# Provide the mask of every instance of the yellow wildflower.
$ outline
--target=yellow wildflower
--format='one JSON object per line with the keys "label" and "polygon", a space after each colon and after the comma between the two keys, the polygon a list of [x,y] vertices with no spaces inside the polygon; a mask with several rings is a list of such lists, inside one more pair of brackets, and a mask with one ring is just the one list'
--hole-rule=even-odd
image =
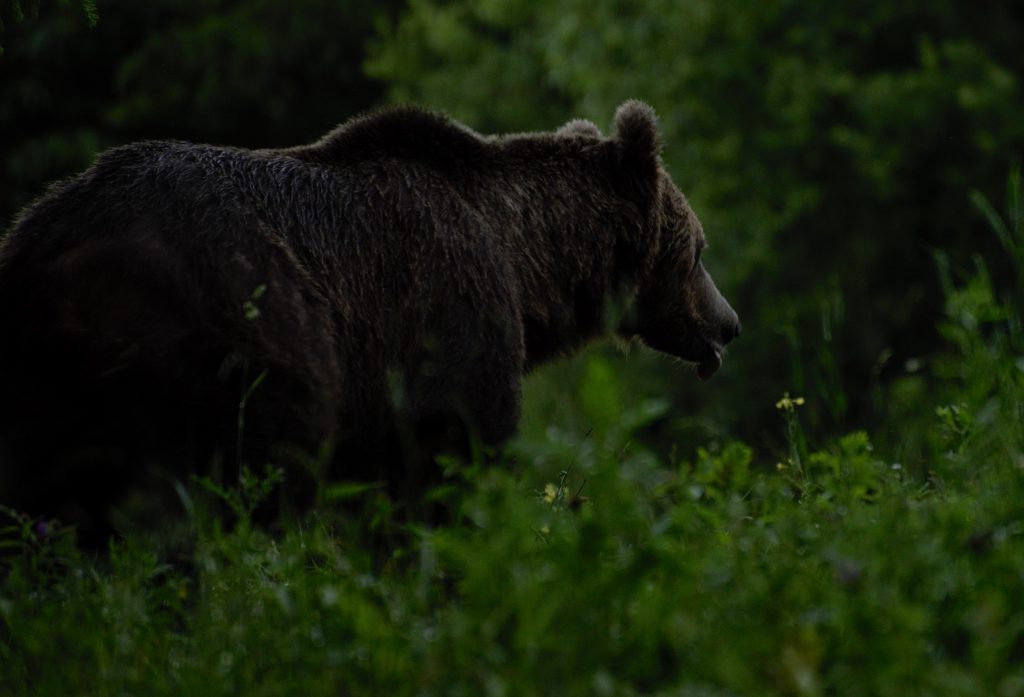
{"label": "yellow wildflower", "polygon": [[544,501],[549,504],[553,504],[557,496],[557,487],[552,483],[547,483],[544,488],[544,492],[543,497]]}
{"label": "yellow wildflower", "polygon": [[787,391],[780,400],[775,405],[777,409],[788,411],[793,411],[797,406],[801,406],[805,403],[805,399],[802,397],[791,398]]}

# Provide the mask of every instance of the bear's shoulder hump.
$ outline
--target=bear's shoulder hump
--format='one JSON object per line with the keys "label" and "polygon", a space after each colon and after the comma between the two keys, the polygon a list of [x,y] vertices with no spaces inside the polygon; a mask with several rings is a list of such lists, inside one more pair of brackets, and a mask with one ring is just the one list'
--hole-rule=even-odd
{"label": "bear's shoulder hump", "polygon": [[369,159],[390,158],[408,159],[418,161],[447,161],[454,158],[470,160],[480,156],[487,148],[487,140],[471,129],[439,113],[415,107],[390,107],[343,123],[314,144],[282,151],[297,158],[323,163],[345,164]]}

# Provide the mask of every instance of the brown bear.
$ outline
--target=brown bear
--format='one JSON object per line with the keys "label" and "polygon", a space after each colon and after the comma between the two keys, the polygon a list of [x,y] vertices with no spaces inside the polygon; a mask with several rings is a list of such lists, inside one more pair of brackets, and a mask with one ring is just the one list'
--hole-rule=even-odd
{"label": "brown bear", "polygon": [[[86,172],[56,185],[20,216],[0,248],[0,502],[81,522],[97,516],[126,488],[155,475],[166,484],[189,473],[323,452],[330,479],[387,480],[398,493],[416,488],[438,452],[469,436],[485,445],[498,445],[517,428],[523,374],[543,361],[611,331],[696,364],[703,379],[719,369],[723,348],[740,332],[739,320],[700,263],[704,239],[700,223],[662,165],[656,116],[644,103],[629,100],[615,112],[614,137],[604,137],[593,123],[577,119],[553,133],[483,136],[439,114],[412,108],[389,109],[349,121],[312,145],[262,152],[177,142],[142,142],[108,150]],[[301,466],[286,475],[301,482]]]}

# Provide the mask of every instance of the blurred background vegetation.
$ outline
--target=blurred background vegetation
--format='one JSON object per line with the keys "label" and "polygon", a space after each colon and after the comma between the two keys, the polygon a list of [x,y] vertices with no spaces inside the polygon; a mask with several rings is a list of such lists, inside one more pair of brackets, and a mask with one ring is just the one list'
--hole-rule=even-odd
{"label": "blurred background vegetation", "polygon": [[996,286],[1009,282],[1015,268],[975,201],[1003,212],[1006,175],[1023,151],[1024,4],[1006,1],[884,3],[705,0],[622,0],[546,3],[523,0],[390,0],[368,3],[346,0],[153,0],[41,1],[2,4],[0,44],[0,218],[5,226],[54,179],[79,171],[103,148],[140,138],[174,138],[254,147],[287,145],[312,140],[355,113],[389,102],[416,102],[445,111],[484,133],[554,128],[572,117],[587,117],[606,128],[616,105],[633,96],[651,102],[661,117],[667,166],[701,217],[712,245],[706,263],[743,319],[745,330],[713,382],[698,385],[692,372],[645,351],[626,356],[607,346],[542,371],[529,385],[525,428],[582,417],[565,396],[589,389],[596,375],[615,379],[632,405],[657,396],[668,404],[642,435],[663,453],[717,440],[743,440],[760,451],[784,449],[773,404],[784,391],[809,397],[803,425],[811,436],[862,428],[912,466],[931,452],[935,404],[949,400],[950,343],[940,331],[946,300],[936,259],[939,254],[954,285],[975,270],[974,255],[982,254]]}

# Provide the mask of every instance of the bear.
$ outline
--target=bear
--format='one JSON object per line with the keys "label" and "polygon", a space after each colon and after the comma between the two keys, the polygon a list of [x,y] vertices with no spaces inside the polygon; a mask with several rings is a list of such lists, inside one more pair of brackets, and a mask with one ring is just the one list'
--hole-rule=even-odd
{"label": "bear", "polygon": [[423,490],[440,452],[464,453],[469,442],[497,448],[515,432],[520,411],[522,378],[534,367],[603,335],[618,335],[695,364],[702,380],[720,368],[725,347],[741,331],[738,317],[700,262],[705,239],[701,224],[662,163],[658,119],[650,106],[632,99],[617,108],[610,137],[589,121],[574,120],[553,132],[484,136],[442,114],[415,107],[390,107],[351,119],[311,145],[257,151],[170,141],[144,141],[107,150],[85,172],[59,183],[20,214],[0,246],[0,503],[33,513],[58,516],[84,528],[103,524],[119,497],[132,487],[168,487],[189,475],[214,473],[230,481],[246,464],[285,463],[285,479],[298,499],[317,478],[384,483],[397,499]]}

